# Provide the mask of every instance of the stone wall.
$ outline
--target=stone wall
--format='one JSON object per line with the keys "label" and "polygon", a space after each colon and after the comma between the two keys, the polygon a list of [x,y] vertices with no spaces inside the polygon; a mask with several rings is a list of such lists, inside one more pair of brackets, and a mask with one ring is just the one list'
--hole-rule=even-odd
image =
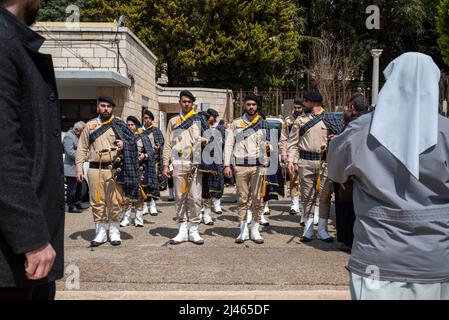
{"label": "stone wall", "polygon": [[[110,71],[117,72],[126,77],[130,75],[133,79],[133,84],[131,88],[121,87],[111,87],[98,86],[96,90],[97,95],[111,95],[116,101],[118,106],[115,111],[116,115],[125,118],[130,115],[134,115],[140,118],[143,104],[155,113],[156,123],[159,118],[159,108],[156,87],[156,56],[127,28],[119,28],[118,33],[113,24],[92,24],[78,28],[67,28],[63,24],[51,23],[42,23],[33,28],[47,39],[42,47],[41,53],[52,54],[55,70],[102,71]],[[118,55],[116,40],[118,40],[121,56],[117,61]]]}

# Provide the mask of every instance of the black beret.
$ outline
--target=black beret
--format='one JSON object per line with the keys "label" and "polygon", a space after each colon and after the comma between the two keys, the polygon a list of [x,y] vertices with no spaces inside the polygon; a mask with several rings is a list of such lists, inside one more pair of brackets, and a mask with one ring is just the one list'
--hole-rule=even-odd
{"label": "black beret", "polygon": [[180,93],[180,99],[184,96],[190,98],[194,103],[196,100],[196,98],[194,96],[190,91],[186,90],[182,90]]}
{"label": "black beret", "polygon": [[143,114],[149,116],[154,122],[154,118],[155,119],[153,114],[150,110],[146,110],[143,112],[145,113]]}
{"label": "black beret", "polygon": [[258,96],[254,93],[253,92],[249,92],[247,93],[246,94],[244,100],[246,102],[250,100],[255,101],[260,108],[262,105],[261,101]]}
{"label": "black beret", "polygon": [[127,122],[130,121],[136,124],[137,127],[141,127],[141,124],[139,120],[134,116],[128,116],[127,118]]}
{"label": "black beret", "polygon": [[209,108],[207,111],[208,114],[213,117],[219,117],[219,114],[215,109]]}
{"label": "black beret", "polygon": [[101,102],[105,102],[111,104],[114,108],[116,105],[114,101],[111,97],[107,96],[100,96],[98,99],[99,104]]}
{"label": "black beret", "polygon": [[301,99],[297,99],[299,98],[295,99],[294,100],[294,105],[299,105],[303,106],[304,105],[304,101]]}
{"label": "black beret", "polygon": [[304,95],[304,99],[312,102],[316,102],[320,103],[323,102],[323,98],[321,94],[318,92],[313,91],[309,91]]}

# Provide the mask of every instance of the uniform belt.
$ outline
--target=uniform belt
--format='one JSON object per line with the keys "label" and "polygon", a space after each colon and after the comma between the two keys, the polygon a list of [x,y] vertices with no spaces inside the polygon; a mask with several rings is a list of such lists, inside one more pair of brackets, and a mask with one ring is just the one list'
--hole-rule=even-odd
{"label": "uniform belt", "polygon": [[[89,168],[92,169],[99,169],[100,167],[100,163],[98,162],[90,162],[89,164]],[[111,162],[107,162],[103,163],[102,161],[101,166],[101,168],[104,169],[108,167],[110,164],[111,166]]]}
{"label": "uniform belt", "polygon": [[262,164],[259,159],[253,158],[236,158],[235,161],[235,166],[240,167],[252,167],[263,166],[263,162]]}
{"label": "uniform belt", "polygon": [[321,161],[319,160],[325,161],[327,153],[325,152],[324,154],[312,152],[304,151],[301,150],[300,153],[300,159],[314,161]]}

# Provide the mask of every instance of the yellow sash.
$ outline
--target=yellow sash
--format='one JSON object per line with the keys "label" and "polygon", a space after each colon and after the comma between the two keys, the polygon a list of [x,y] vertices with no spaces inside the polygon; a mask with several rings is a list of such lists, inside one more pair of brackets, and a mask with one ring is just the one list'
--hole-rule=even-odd
{"label": "yellow sash", "polygon": [[260,119],[260,115],[258,115],[249,123],[248,123],[242,120],[241,125],[243,127],[248,127],[248,126],[256,124]]}
{"label": "yellow sash", "polygon": [[192,109],[188,114],[184,116],[181,114],[180,113],[180,117],[177,121],[176,124],[178,125],[182,123],[184,121],[194,116],[195,115],[196,115],[195,109],[193,107]]}

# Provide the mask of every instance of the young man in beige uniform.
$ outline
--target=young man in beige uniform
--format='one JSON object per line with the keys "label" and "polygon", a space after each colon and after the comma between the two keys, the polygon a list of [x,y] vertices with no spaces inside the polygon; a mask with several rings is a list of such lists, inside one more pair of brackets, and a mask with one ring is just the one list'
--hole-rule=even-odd
{"label": "young man in beige uniform", "polygon": [[[116,246],[121,244],[119,225],[121,218],[124,200],[122,195],[123,187],[125,187],[126,195],[132,199],[138,197],[138,177],[137,146],[134,141],[133,135],[124,122],[114,116],[112,112],[115,102],[109,97],[103,96],[98,99],[97,111],[99,114],[98,118],[89,121],[81,134],[76,156],[77,176],[78,182],[83,180],[83,164],[88,160],[89,164],[88,178],[90,194],[90,202],[96,226],[96,235],[91,244],[94,248],[107,241],[107,230],[109,230],[109,236],[112,245]],[[133,178],[132,182],[127,180],[123,185],[116,182],[118,159],[123,159],[123,165],[122,172],[126,171],[127,178]],[[132,155],[136,159],[132,159],[126,155]]]}
{"label": "young man in beige uniform", "polygon": [[126,201],[124,207],[124,216],[120,224],[121,227],[125,227],[129,225],[133,211],[135,212],[134,226],[139,227],[144,227],[144,202],[149,198],[154,198],[158,199],[160,197],[159,186],[157,178],[153,145],[149,138],[141,127],[140,121],[135,116],[128,116],[127,121],[127,125],[131,132],[135,133],[138,153],[140,181],[140,196],[137,202]]}
{"label": "young man in beige uniform", "polygon": [[[163,159],[162,153],[165,141],[164,137],[160,129],[154,126],[154,122],[155,118],[152,112],[145,109],[143,117],[143,126],[144,134],[148,135],[148,136],[153,147],[154,153],[156,172],[158,180],[160,190],[165,190],[167,187],[167,179],[163,176],[162,172],[163,164]],[[146,201],[144,204],[144,215],[148,213],[153,216],[158,216],[158,211],[156,205],[156,198],[150,197],[149,201],[150,205],[149,209]]]}
{"label": "young man in beige uniform", "polygon": [[[292,127],[297,118],[304,114],[304,109],[303,100],[299,99],[295,99],[292,114],[285,119],[285,126],[281,132],[281,138],[279,144],[279,148],[281,155],[281,162],[287,165],[288,161],[287,146]],[[295,174],[290,176],[290,194],[292,201],[290,212],[291,215],[295,215],[300,213],[302,206],[300,202],[299,195],[299,174]]]}
{"label": "young man in beige uniform", "polygon": [[170,173],[169,164],[172,163],[173,167],[173,177],[175,196],[175,205],[179,232],[177,236],[169,241],[173,246],[184,242],[190,241],[201,246],[205,242],[198,233],[198,226],[201,221],[202,197],[202,175],[198,170],[198,166],[201,161],[201,145],[207,142],[202,137],[202,132],[207,130],[207,123],[201,116],[196,113],[193,105],[195,98],[191,92],[185,90],[180,93],[180,102],[181,111],[179,115],[172,118],[168,123],[165,142],[163,152],[163,175],[170,179]]}
{"label": "young man in beige uniform", "polygon": [[[262,107],[259,98],[253,93],[248,93],[245,98],[245,114],[240,118],[234,120],[229,129],[225,144],[224,171],[226,177],[231,178],[232,174],[231,164],[235,165],[235,174],[237,190],[238,204],[238,213],[240,220],[240,233],[235,242],[238,243],[243,243],[250,238],[257,244],[263,244],[264,240],[259,232],[259,218],[263,209],[264,168],[265,154],[269,144],[267,141],[269,136],[268,126],[258,113],[258,108]],[[249,233],[247,219],[248,204],[251,197],[251,202],[252,220]],[[234,156],[235,163],[231,163]]]}
{"label": "young man in beige uniform", "polygon": [[344,128],[342,117],[339,117],[332,113],[327,113],[322,106],[323,99],[320,93],[316,92],[308,92],[304,98],[304,105],[311,114],[298,118],[295,122],[290,137],[287,149],[289,164],[289,171],[291,175],[300,174],[302,203],[304,207],[304,217],[306,222],[301,242],[309,242],[313,240],[314,232],[313,228],[314,224],[314,215],[312,210],[316,203],[317,197],[319,200],[319,216],[318,233],[317,238],[325,242],[332,242],[333,238],[328,233],[327,228],[330,211],[331,189],[331,183],[327,176],[327,169],[326,156],[329,136],[339,134]]}

